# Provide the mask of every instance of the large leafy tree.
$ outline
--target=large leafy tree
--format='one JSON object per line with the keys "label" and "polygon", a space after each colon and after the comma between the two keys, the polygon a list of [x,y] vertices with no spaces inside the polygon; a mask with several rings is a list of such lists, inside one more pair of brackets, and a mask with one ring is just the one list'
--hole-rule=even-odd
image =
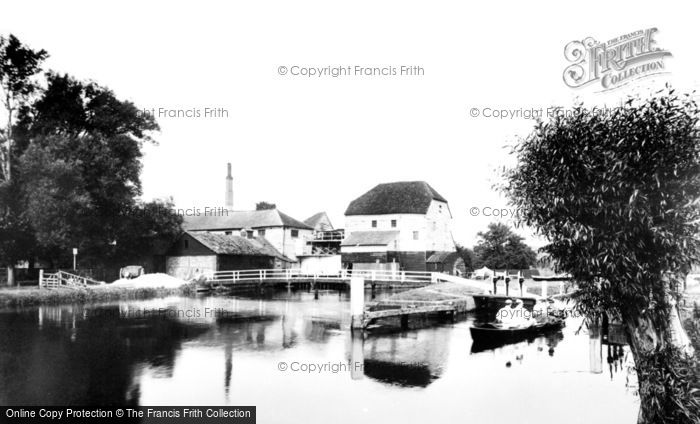
{"label": "large leafy tree", "polygon": [[109,90],[94,83],[78,81],[70,76],[48,73],[47,86],[39,98],[29,107],[22,109],[15,132],[19,149],[24,149],[20,158],[21,192],[26,216],[35,232],[39,253],[58,264],[70,254],[71,247],[79,247],[83,263],[98,264],[111,260],[120,260],[146,253],[159,238],[171,239],[178,233],[181,220],[172,210],[171,204],[159,202],[141,203],[136,200],[141,193],[140,170],[143,143],[152,141],[150,133],[159,128],[150,115],[141,113],[132,103],[120,100]]}
{"label": "large leafy tree", "polygon": [[28,259],[24,255],[33,245],[33,237],[29,225],[22,215],[22,207],[18,200],[19,185],[12,177],[12,168],[17,159],[15,150],[13,129],[18,112],[26,106],[37,89],[36,77],[41,71],[41,65],[48,55],[44,50],[33,50],[20,42],[13,34],[8,37],[0,37],[0,101],[6,120],[4,126],[0,126],[0,259],[7,267],[8,284],[12,285],[14,278],[14,264],[21,259]]}
{"label": "large leafy tree", "polygon": [[700,422],[700,407],[697,396],[697,367],[692,360],[674,303],[675,293],[692,264],[698,262],[700,249],[700,141],[698,130],[699,109],[689,96],[679,96],[669,89],[646,99],[630,99],[608,115],[595,114],[579,104],[571,114],[558,116],[546,123],[538,123],[533,132],[516,146],[517,166],[506,172],[506,189],[513,203],[523,212],[520,216],[523,223],[534,228],[550,242],[543,250],[575,279],[579,288],[576,307],[593,319],[603,312],[623,320],[635,359],[641,399],[640,423]]}
{"label": "large leafy tree", "polygon": [[475,268],[480,268],[484,266],[493,269],[526,269],[535,264],[536,260],[536,255],[534,251],[523,242],[523,238],[512,231],[510,227],[502,223],[490,223],[487,231],[478,233],[479,240],[474,248],[475,262]]}

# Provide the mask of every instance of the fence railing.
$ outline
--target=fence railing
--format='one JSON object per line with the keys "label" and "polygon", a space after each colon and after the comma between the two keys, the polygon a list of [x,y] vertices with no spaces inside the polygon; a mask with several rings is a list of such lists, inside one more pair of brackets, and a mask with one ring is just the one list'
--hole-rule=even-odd
{"label": "fence railing", "polygon": [[89,285],[99,285],[103,283],[86,277],[60,270],[54,273],[47,273],[40,269],[39,278],[39,286],[42,288],[55,288],[66,287],[70,288],[81,287],[85,287]]}
{"label": "fence railing", "polygon": [[305,280],[344,281],[354,277],[359,277],[363,278],[367,281],[390,281],[414,283],[433,283],[438,281],[437,277],[438,273],[411,271],[377,270],[343,270],[336,273],[309,273],[297,268],[293,269],[267,269],[249,270],[221,271],[210,273],[207,277],[207,281],[212,283],[223,282],[257,282],[280,280],[278,281]]}

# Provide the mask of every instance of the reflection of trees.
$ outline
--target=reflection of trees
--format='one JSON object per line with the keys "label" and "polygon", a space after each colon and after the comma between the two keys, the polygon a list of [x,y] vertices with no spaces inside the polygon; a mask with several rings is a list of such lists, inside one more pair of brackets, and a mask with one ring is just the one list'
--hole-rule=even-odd
{"label": "reflection of trees", "polygon": [[99,314],[91,314],[86,320],[83,308],[65,308],[57,315],[55,307],[44,307],[49,317],[58,315],[62,318],[49,325],[37,326],[37,311],[0,315],[0,379],[4,384],[0,385],[0,404],[49,405],[137,405],[139,389],[133,382],[133,375],[136,368],[143,364],[157,367],[159,371],[167,374],[172,371],[175,354],[184,340],[194,338],[206,331],[206,327],[187,326],[180,322],[160,316],[133,318],[119,318],[117,306],[109,308],[101,308]]}

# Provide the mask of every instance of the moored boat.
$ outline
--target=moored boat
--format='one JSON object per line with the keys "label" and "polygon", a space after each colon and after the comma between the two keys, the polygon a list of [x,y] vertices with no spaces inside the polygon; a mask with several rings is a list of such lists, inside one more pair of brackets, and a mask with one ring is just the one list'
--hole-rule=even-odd
{"label": "moored boat", "polygon": [[499,295],[487,294],[481,295],[472,295],[475,303],[475,308],[480,311],[497,311],[506,305],[506,301],[509,300],[521,299],[525,308],[531,311],[538,298],[526,296],[525,297],[513,296]]}
{"label": "moored boat", "polygon": [[564,319],[552,318],[545,322],[526,326],[516,327],[511,327],[503,324],[493,323],[476,324],[469,329],[474,342],[491,342],[526,338],[543,334],[547,332],[561,329],[565,324]]}

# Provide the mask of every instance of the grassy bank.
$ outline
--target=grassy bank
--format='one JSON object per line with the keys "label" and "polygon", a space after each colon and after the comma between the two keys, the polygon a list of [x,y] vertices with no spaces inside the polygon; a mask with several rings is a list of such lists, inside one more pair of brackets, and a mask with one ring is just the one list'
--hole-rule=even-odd
{"label": "grassy bank", "polygon": [[0,308],[8,307],[42,305],[102,302],[119,300],[144,299],[178,295],[187,296],[195,293],[195,286],[189,284],[174,288],[154,288],[150,287],[136,288],[100,286],[93,287],[68,289],[69,288],[52,289],[28,288],[0,290]]}

